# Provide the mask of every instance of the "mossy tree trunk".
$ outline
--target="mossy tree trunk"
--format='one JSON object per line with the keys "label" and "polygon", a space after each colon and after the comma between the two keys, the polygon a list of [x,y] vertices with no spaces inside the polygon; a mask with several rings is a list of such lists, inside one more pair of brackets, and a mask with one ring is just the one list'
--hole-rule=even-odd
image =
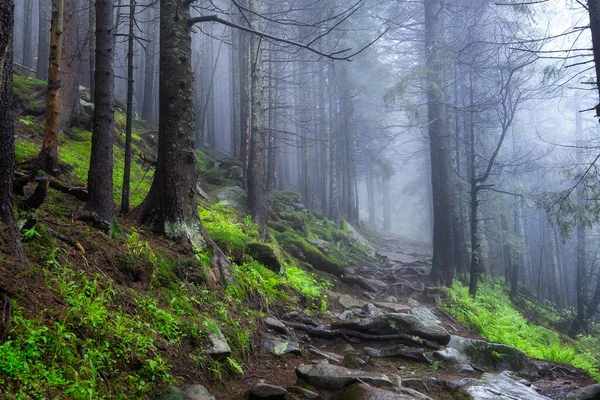
{"label": "mossy tree trunk", "polygon": [[113,192],[113,152],[114,130],[114,84],[113,61],[115,47],[113,5],[111,0],[96,0],[96,51],[95,90],[94,97],[96,105],[94,113],[90,165],[88,176],[88,184],[89,198],[87,207],[92,213],[96,224],[105,231],[110,231],[114,215]]}
{"label": "mossy tree trunk", "polygon": [[12,253],[22,264],[26,266],[26,259],[20,243],[19,233],[15,224],[13,213],[13,184],[14,162],[14,124],[12,87],[13,70],[13,59],[12,54],[14,17],[12,0],[0,0],[0,219],[6,224],[7,239]]}

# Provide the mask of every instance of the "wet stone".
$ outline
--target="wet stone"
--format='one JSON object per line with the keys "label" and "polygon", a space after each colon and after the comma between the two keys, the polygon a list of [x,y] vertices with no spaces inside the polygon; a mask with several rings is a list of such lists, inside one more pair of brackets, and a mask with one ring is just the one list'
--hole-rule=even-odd
{"label": "wet stone", "polygon": [[300,347],[298,343],[294,341],[281,339],[275,337],[269,336],[264,336],[261,343],[263,348],[271,353],[271,354],[280,356],[287,354],[291,354],[302,355]]}
{"label": "wet stone", "polygon": [[355,382],[363,382],[375,386],[393,386],[393,383],[388,376],[380,373],[368,372],[349,369],[344,367],[327,364],[319,364],[315,365],[301,365],[295,369],[297,377],[318,388],[329,390],[337,390]]}
{"label": "wet stone", "polygon": [[262,383],[257,383],[251,390],[248,399],[251,400],[285,400],[285,396],[287,392],[287,390],[281,387]]}

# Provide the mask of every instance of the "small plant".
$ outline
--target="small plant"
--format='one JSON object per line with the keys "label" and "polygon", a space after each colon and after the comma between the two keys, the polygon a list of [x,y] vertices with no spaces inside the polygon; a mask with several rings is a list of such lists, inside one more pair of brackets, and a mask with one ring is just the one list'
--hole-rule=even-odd
{"label": "small plant", "polygon": [[35,226],[33,228],[27,229],[22,232],[23,241],[29,241],[40,238],[41,237],[40,233],[36,231]]}

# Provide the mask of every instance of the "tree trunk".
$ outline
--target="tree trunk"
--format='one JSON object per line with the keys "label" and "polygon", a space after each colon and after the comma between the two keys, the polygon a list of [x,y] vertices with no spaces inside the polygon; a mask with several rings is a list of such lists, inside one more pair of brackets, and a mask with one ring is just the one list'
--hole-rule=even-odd
{"label": "tree trunk", "polygon": [[69,127],[74,119],[78,118],[78,113],[80,96],[79,92],[80,80],[80,67],[81,56],[79,52],[79,37],[78,33],[79,23],[79,9],[77,0],[64,0],[64,21],[63,44],[61,63],[61,79],[60,83],[61,87],[60,108],[60,130],[64,130]]}
{"label": "tree trunk", "polygon": [[443,70],[440,40],[442,36],[442,24],[441,19],[442,9],[441,0],[425,0],[425,36],[426,64],[429,79],[427,92],[428,102],[428,130],[430,141],[434,227],[433,256],[431,275],[432,282],[442,283],[448,286],[452,285],[454,254],[452,210],[452,192],[450,178],[450,166],[445,104],[443,100]]}
{"label": "tree trunk", "polygon": [[[250,82],[250,74],[251,70],[250,65],[251,61],[249,41],[248,33],[240,32],[239,39],[240,86],[240,97],[241,101],[240,114],[240,120],[241,132],[240,155],[243,165],[243,178],[244,186],[247,187],[250,138],[250,99],[251,95]],[[243,5],[247,2],[245,0],[240,3]],[[246,21],[243,17],[240,21]]]}
{"label": "tree trunk", "polygon": [[369,215],[368,217],[368,221],[371,228],[374,228],[376,224],[375,207],[375,179],[371,165],[371,161],[367,166],[367,172],[365,177],[367,194],[368,210]]}
{"label": "tree trunk", "polygon": [[279,93],[279,83],[278,79],[274,79],[273,74],[272,65],[274,63],[269,63],[269,80],[273,82],[269,87],[272,89],[269,92],[269,124],[270,134],[268,135],[269,139],[267,175],[267,190],[270,191],[276,187],[279,158],[279,144],[277,128],[277,104]]}
{"label": "tree trunk", "polygon": [[135,0],[132,0],[130,8],[128,36],[128,50],[127,57],[128,63],[127,84],[126,129],[123,182],[122,189],[121,207],[120,212],[125,215],[129,213],[130,180],[132,149],[132,124],[133,110],[134,62],[134,24],[136,4]]}
{"label": "tree trunk", "polygon": [[114,30],[113,4],[111,0],[96,0],[96,68],[95,73],[96,91],[94,95],[95,103],[90,163],[88,175],[88,187],[89,197],[87,208],[92,213],[95,224],[105,231],[110,232],[114,216],[113,191],[113,151],[114,129],[114,84],[113,61],[115,45]]}
{"label": "tree trunk", "polygon": [[389,192],[389,183],[390,177],[384,175],[382,178],[382,188],[383,202],[382,206],[383,210],[383,230],[387,232],[391,232],[391,206]]}
{"label": "tree trunk", "polygon": [[[589,15],[592,41],[592,47],[594,58],[596,78],[596,87],[600,96],[600,2],[593,0],[588,0],[587,3]],[[596,107],[596,116],[600,116],[600,102]]]}
{"label": "tree trunk", "polygon": [[155,63],[155,57],[156,29],[156,24],[154,20],[156,17],[154,7],[148,7],[148,23],[146,24],[147,34],[146,36],[149,41],[146,46],[144,72],[144,87],[143,96],[142,119],[149,121],[155,121],[154,111],[154,85]]}
{"label": "tree trunk", "polygon": [[39,0],[38,36],[38,52],[37,59],[36,78],[40,80],[47,80],[48,78],[49,41],[50,23],[51,14],[50,5],[51,3],[47,0]]}
{"label": "tree trunk", "polygon": [[33,42],[32,37],[33,37],[32,33],[33,5],[33,0],[25,0],[24,7],[23,30],[23,65],[28,68],[33,68],[33,55],[32,46]]}
{"label": "tree trunk", "polygon": [[89,66],[89,75],[90,87],[89,85],[91,99],[92,103],[95,103],[94,99],[95,87],[95,56],[96,51],[95,36],[94,36],[96,24],[95,8],[94,5],[95,0],[89,0],[88,7],[88,22],[89,24],[88,29],[89,45],[88,50],[89,58],[88,62]]}
{"label": "tree trunk", "polygon": [[340,222],[339,207],[338,167],[337,146],[338,143],[337,116],[338,112],[337,103],[337,99],[334,95],[336,92],[335,88],[334,67],[332,63],[329,63],[328,80],[329,102],[329,219],[335,222]]}
{"label": "tree trunk", "polygon": [[[251,108],[252,112],[251,125],[250,151],[248,171],[248,199],[250,209],[256,221],[259,226],[262,238],[266,235],[266,210],[267,206],[266,191],[265,164],[265,128],[263,70],[262,61],[261,38],[254,34],[251,39],[251,52],[254,62],[251,78]],[[259,16],[261,8],[261,0],[250,0],[250,7],[252,28],[258,31],[262,30]]]}
{"label": "tree trunk", "polygon": [[320,152],[319,157],[321,161],[320,176],[321,211],[324,216],[328,215],[329,208],[328,199],[328,182],[327,180],[329,167],[328,162],[327,137],[326,105],[326,96],[325,87],[326,83],[325,78],[325,71],[319,70],[319,117],[319,128]]}
{"label": "tree trunk", "polygon": [[12,0],[0,0],[0,218],[6,226],[7,238],[11,253],[25,266],[27,265],[25,255],[21,246],[19,234],[14,220],[13,207],[13,184],[14,162],[14,120],[12,87],[13,71],[13,39],[14,13]]}

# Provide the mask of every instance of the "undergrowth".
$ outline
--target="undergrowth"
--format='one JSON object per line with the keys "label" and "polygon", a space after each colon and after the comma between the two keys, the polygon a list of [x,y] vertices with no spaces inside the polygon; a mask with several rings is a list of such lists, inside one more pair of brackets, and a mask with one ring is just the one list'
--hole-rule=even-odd
{"label": "undergrowth", "polygon": [[584,370],[591,374],[595,379],[600,380],[600,342],[597,338],[589,337],[582,338],[574,344],[564,342],[557,333],[549,329],[529,323],[513,306],[504,288],[499,285],[481,285],[475,300],[468,293],[468,288],[455,281],[453,287],[449,289],[450,301],[441,305],[458,320],[491,341],[513,346],[523,351],[530,357],[568,364]]}

